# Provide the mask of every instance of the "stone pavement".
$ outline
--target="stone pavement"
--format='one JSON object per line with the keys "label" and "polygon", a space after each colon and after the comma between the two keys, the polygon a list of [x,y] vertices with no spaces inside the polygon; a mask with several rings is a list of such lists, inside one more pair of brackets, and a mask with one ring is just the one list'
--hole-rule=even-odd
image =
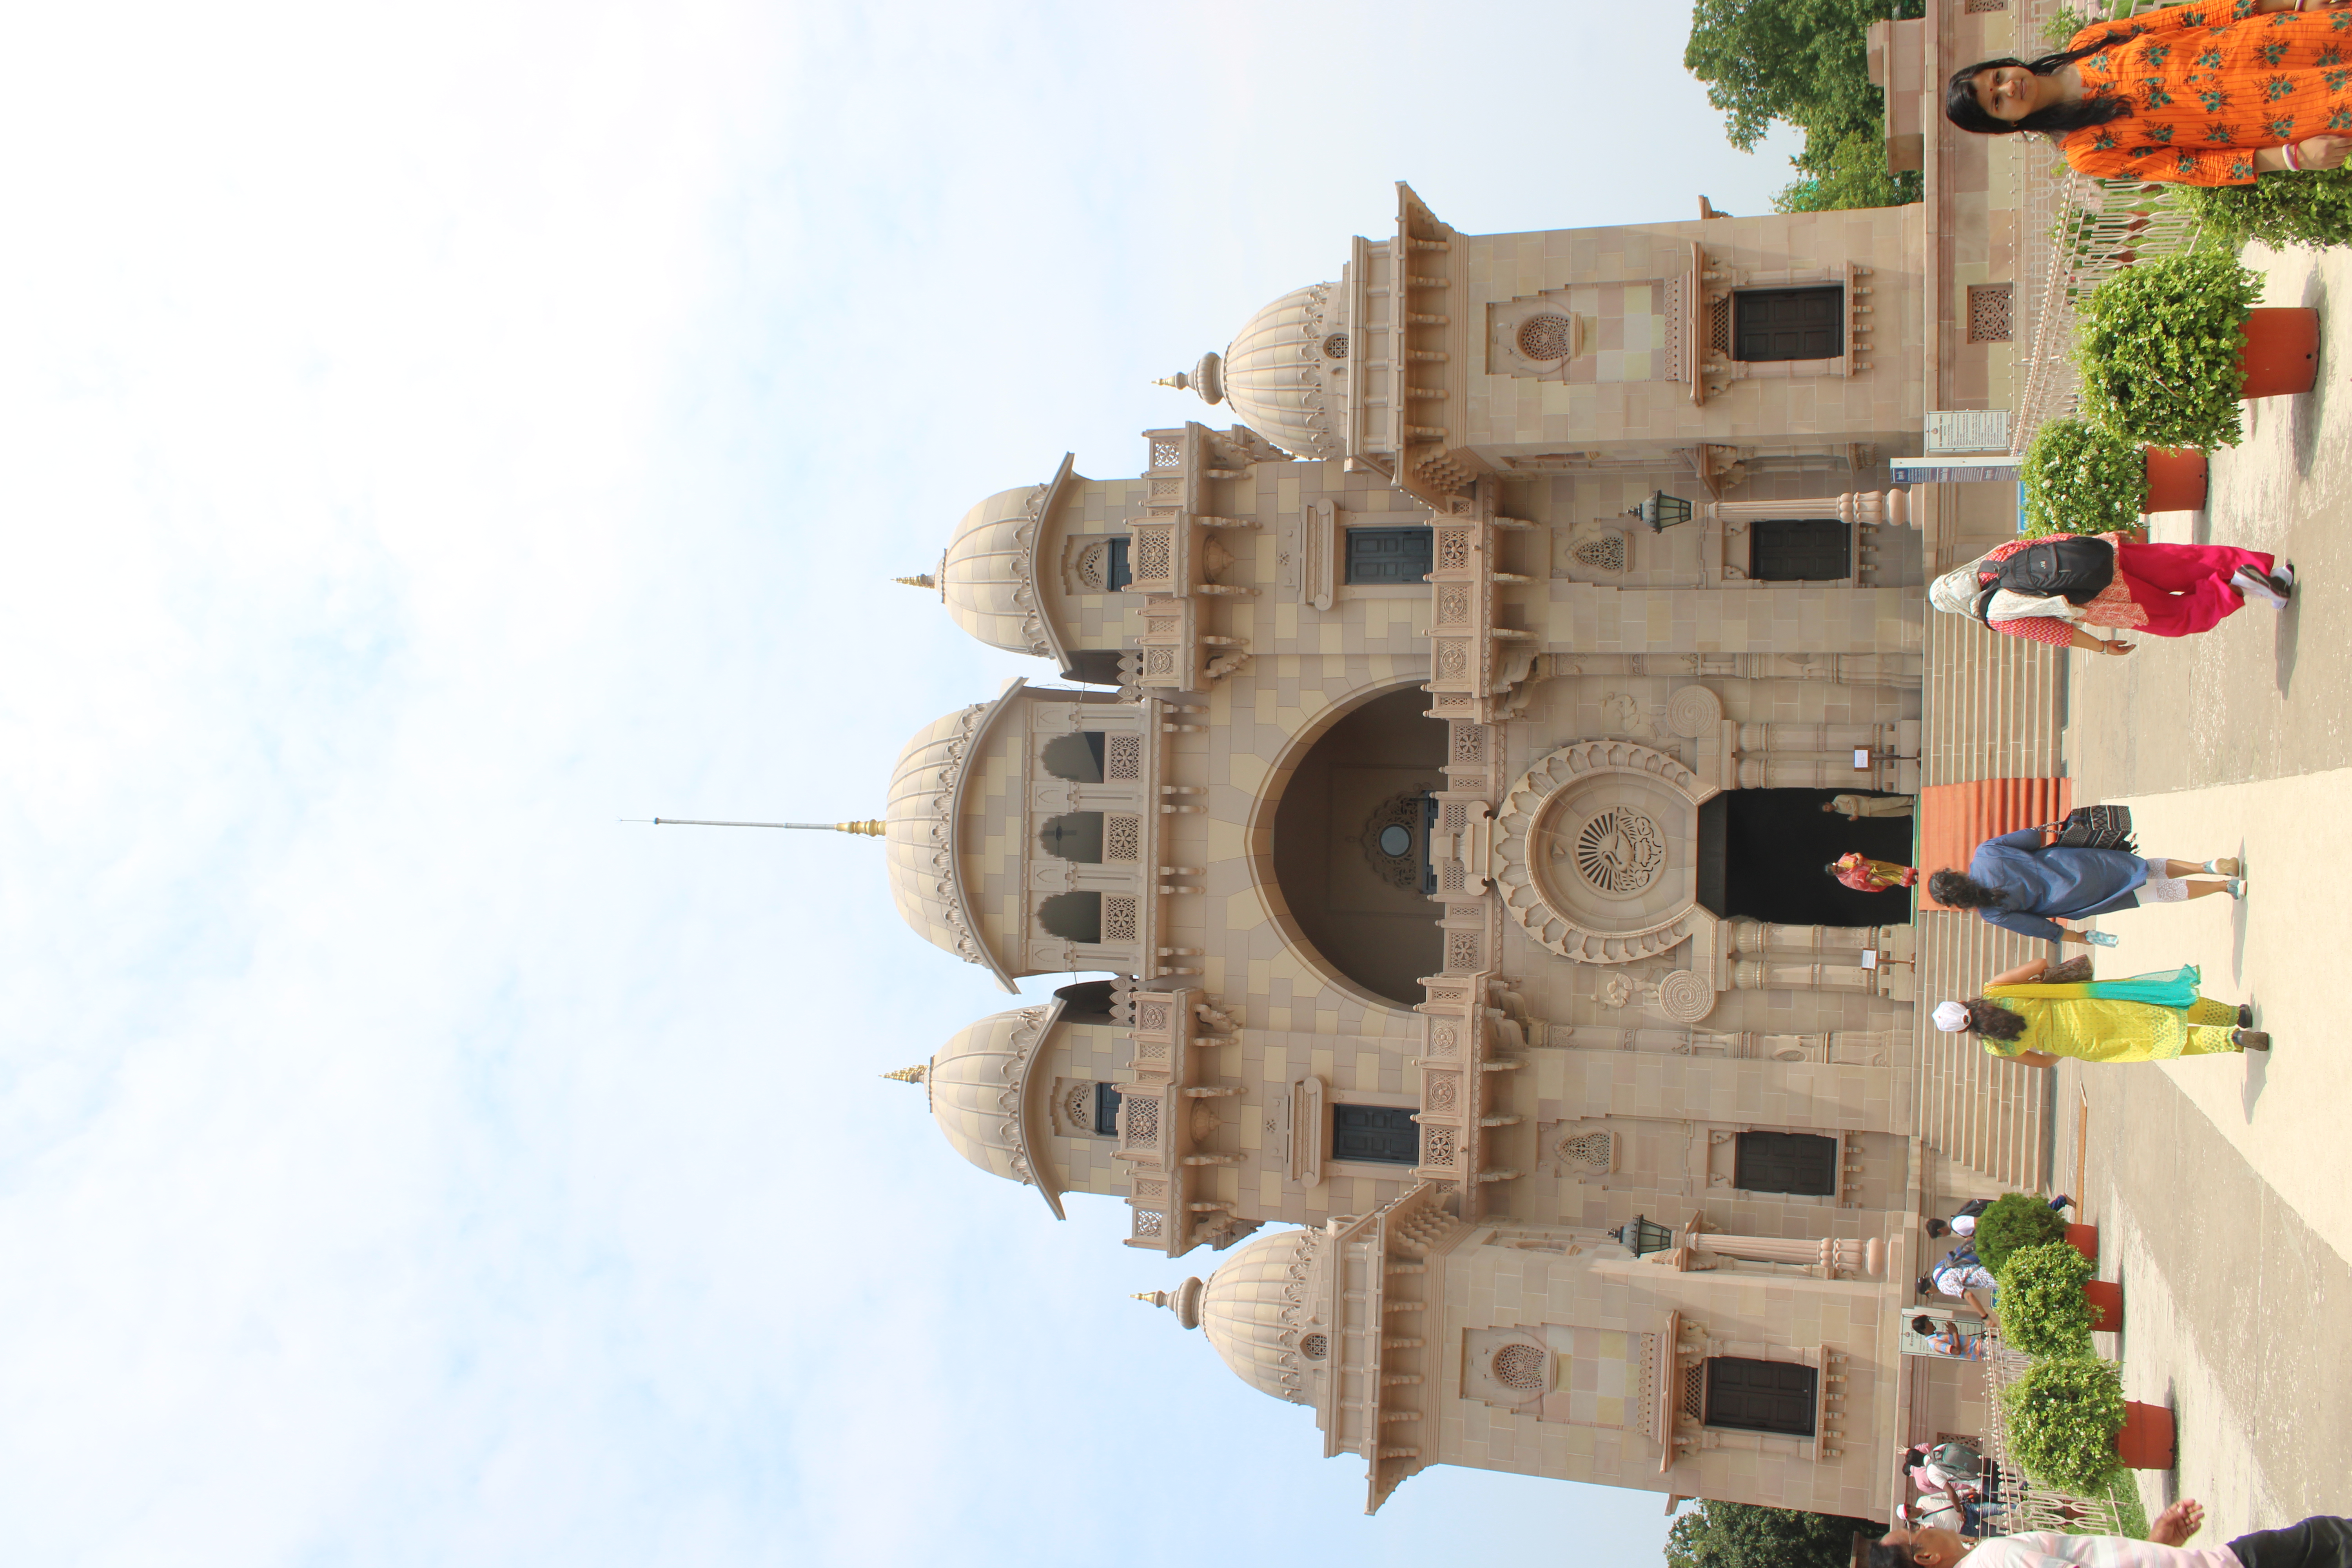
{"label": "stone pavement", "polygon": [[2053,1171],[2103,1228],[2102,1275],[2126,1282],[2126,1328],[2121,1342],[2128,1394],[2173,1405],[2181,1429],[2178,1474],[2140,1472],[2149,1510],[2179,1495],[2208,1504],[2212,1542],[2320,1511],[2352,1514],[2352,256],[2250,256],[2270,277],[2264,303],[2317,305],[2324,312],[2321,384],[2311,396],[2258,404],[2245,443],[2215,458],[2208,511],[2155,519],[2155,539],[2246,545],[2292,557],[2304,578],[2295,606],[2283,616],[2252,605],[2202,638],[2146,639],[2127,660],[2070,655],[2064,753],[2078,801],[2131,804],[2143,850],[2187,858],[2238,854],[2248,862],[2250,897],[2131,911],[2098,922],[2123,939],[2098,962],[2109,976],[2198,963],[2206,994],[2251,1003],[2277,1042],[2272,1058],[2207,1058],[2162,1066],[2060,1068]]}

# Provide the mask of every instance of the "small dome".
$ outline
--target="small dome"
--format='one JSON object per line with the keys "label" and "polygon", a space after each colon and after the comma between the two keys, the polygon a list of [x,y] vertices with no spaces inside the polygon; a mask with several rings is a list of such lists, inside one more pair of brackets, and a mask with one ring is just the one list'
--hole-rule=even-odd
{"label": "small dome", "polygon": [[1222,355],[1207,354],[1190,377],[1174,377],[1177,384],[1191,386],[1211,404],[1228,400],[1236,417],[1276,446],[1300,458],[1320,458],[1342,456],[1342,444],[1333,434],[1332,418],[1338,401],[1326,385],[1332,368],[1348,359],[1348,334],[1328,320],[1334,285],[1317,284],[1288,292],[1252,316]]}
{"label": "small dome", "polygon": [[961,1030],[931,1059],[924,1077],[935,1121],[956,1151],[973,1165],[1005,1179],[1037,1186],[1057,1218],[1063,1216],[1055,1174],[1038,1159],[1045,1145],[1030,1089],[1064,1005],[1058,1000],[989,1016]]}
{"label": "small dome", "polygon": [[980,641],[1003,650],[1054,659],[1059,668],[1067,663],[1057,630],[1048,621],[1036,586],[1038,550],[1053,509],[1071,475],[1073,457],[1066,456],[1055,478],[1045,484],[1002,491],[979,502],[957,524],[935,577],[943,601],[959,626]]}
{"label": "small dome", "polygon": [[955,841],[961,788],[969,757],[1023,685],[1016,678],[995,702],[971,705],[919,731],[900,753],[890,778],[885,823],[889,882],[894,901],[904,921],[927,940],[966,961],[988,967],[1006,991],[1018,989],[971,915]]}
{"label": "small dome", "polygon": [[1303,1376],[1307,1363],[1299,1348],[1316,1308],[1314,1291],[1324,1232],[1311,1228],[1277,1231],[1256,1237],[1236,1250],[1210,1278],[1199,1309],[1203,1331],[1232,1371],[1260,1391],[1292,1403],[1307,1403]]}

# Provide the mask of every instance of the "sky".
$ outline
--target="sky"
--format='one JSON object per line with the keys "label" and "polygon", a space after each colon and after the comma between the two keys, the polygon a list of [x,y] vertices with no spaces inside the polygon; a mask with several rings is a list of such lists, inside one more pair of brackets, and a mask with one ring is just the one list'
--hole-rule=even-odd
{"label": "sky", "polygon": [[1066,449],[1095,477],[1136,472],[1145,427],[1219,416],[1157,386],[1286,290],[1337,277],[1350,235],[1389,232],[1400,178],[1458,228],[1479,233],[1759,212],[1790,175],[1786,139],[1741,155],[1679,62],[1687,16],[1677,5],[1058,4],[50,5],[0,10],[0,1552],[19,1564],[1010,1564],[1428,1561],[1473,1539],[1519,1563],[1653,1562],[1664,1528],[1657,1495],[1433,1468],[1364,1519],[1360,1460],[1323,1460],[1309,1413],[1253,1393],[1171,1318],[1125,1299],[1214,1266],[1123,1248],[1115,1205],[1074,1195],[1068,1222],[953,1155],[908,1087],[878,1079],[1010,999],[898,921],[870,840],[627,826],[623,816],[865,817],[912,731],[1043,666],[980,647],[892,575],[926,570],[973,501],[1047,478]]}

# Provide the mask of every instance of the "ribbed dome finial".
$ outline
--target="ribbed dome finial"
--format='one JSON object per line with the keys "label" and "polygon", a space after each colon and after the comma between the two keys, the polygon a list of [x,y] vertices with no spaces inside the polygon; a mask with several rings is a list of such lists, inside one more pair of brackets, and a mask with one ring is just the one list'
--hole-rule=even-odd
{"label": "ribbed dome finial", "polygon": [[885,1079],[910,1083],[922,1083],[927,1080],[929,1069],[928,1063],[923,1063],[878,1075]]}
{"label": "ribbed dome finial", "polygon": [[936,588],[937,584],[935,577],[929,574],[919,574],[912,575],[894,577],[893,581],[902,584],[927,589]]}
{"label": "ribbed dome finial", "polygon": [[1199,1278],[1186,1279],[1174,1291],[1160,1290],[1132,1294],[1131,1299],[1171,1311],[1176,1315],[1181,1326],[1188,1330],[1198,1328],[1202,1321],[1202,1304],[1205,1285]]}

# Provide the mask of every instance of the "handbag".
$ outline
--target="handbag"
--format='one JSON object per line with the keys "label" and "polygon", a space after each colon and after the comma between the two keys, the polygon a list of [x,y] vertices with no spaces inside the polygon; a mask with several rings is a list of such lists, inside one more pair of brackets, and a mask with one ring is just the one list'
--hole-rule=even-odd
{"label": "handbag", "polygon": [[2110,849],[2136,855],[2138,851],[2134,841],[2130,808],[2120,805],[2074,807],[2063,822],[2046,825],[2042,830],[2057,832],[2053,847]]}

